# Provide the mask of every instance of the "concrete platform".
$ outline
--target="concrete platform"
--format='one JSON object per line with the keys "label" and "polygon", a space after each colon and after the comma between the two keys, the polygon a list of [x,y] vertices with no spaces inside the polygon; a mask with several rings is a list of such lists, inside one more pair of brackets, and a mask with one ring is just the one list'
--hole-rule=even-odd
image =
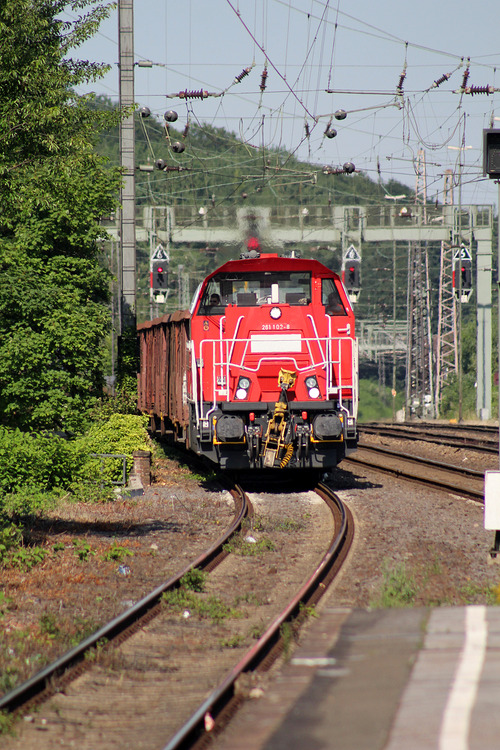
{"label": "concrete platform", "polygon": [[472,606],[429,609],[407,609],[363,611],[326,607],[310,628],[290,662],[276,679],[271,680],[262,697],[246,704],[231,726],[216,744],[217,750],[483,750],[498,750],[500,746],[500,608]]}

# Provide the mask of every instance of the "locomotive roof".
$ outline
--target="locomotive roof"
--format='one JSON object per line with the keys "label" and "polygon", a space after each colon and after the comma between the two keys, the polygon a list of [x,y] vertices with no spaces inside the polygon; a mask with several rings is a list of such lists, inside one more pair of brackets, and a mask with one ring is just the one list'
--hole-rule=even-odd
{"label": "locomotive roof", "polygon": [[257,258],[233,260],[227,262],[206,277],[205,281],[220,273],[235,272],[295,271],[309,271],[315,276],[339,278],[337,274],[323,264],[316,260],[290,257],[282,257],[275,254],[262,254]]}

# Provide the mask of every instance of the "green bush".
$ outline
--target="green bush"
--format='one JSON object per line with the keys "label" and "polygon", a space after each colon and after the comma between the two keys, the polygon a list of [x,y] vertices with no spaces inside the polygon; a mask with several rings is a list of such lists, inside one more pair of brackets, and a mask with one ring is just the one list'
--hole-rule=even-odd
{"label": "green bush", "polygon": [[0,494],[15,492],[25,486],[36,487],[43,491],[69,484],[76,469],[75,454],[71,443],[57,436],[49,435],[29,434],[16,429],[10,429],[0,426]]}
{"label": "green bush", "polygon": [[[376,380],[360,379],[359,384],[359,403],[358,420],[360,423],[385,419],[391,419],[393,416],[393,400],[391,388],[379,385]],[[397,393],[395,401],[396,410],[401,409],[404,404],[404,393],[402,390]]]}
{"label": "green bush", "polygon": [[[101,474],[101,459],[92,458],[92,454],[123,454],[127,456],[127,472],[130,473],[133,465],[132,453],[136,450],[150,450],[146,428],[148,421],[147,416],[113,413],[106,422],[94,424],[84,436],[75,442],[75,448],[81,462],[80,478],[86,481],[98,481]],[[122,463],[121,459],[109,459],[102,466],[102,478],[108,481],[121,479]]]}

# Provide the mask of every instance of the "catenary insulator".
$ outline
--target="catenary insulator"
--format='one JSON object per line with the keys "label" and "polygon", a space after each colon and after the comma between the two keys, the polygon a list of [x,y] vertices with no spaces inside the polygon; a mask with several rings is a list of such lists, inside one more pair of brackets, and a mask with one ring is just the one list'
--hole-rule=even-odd
{"label": "catenary insulator", "polygon": [[178,115],[176,111],[172,110],[169,110],[164,113],[164,119],[168,122],[174,122],[178,119]]}
{"label": "catenary insulator", "polygon": [[234,82],[235,83],[240,83],[243,78],[244,78],[250,73],[251,69],[250,67],[243,69],[241,73],[235,77]]}
{"label": "catenary insulator", "polygon": [[187,122],[184,128],[182,136],[184,138],[186,138],[188,134],[190,126],[190,124],[191,123]]}
{"label": "catenary insulator", "polygon": [[177,141],[172,144],[172,150],[176,153],[182,153],[185,149],[185,144],[181,142]]}
{"label": "catenary insulator", "polygon": [[139,111],[140,116],[144,118],[146,118],[150,116],[151,115],[151,111],[149,107],[142,107]]}
{"label": "catenary insulator", "polygon": [[166,164],[165,160],[161,159],[159,159],[155,161],[155,165],[157,169],[162,170],[164,170],[166,166]]}
{"label": "catenary insulator", "polygon": [[467,67],[465,71],[464,72],[461,89],[465,90],[470,71],[469,65],[467,65]]}
{"label": "catenary insulator", "polygon": [[353,173],[355,170],[355,165],[351,162],[347,162],[343,164],[343,171],[349,174]]}
{"label": "catenary insulator", "polygon": [[339,120],[343,120],[347,117],[347,113],[345,110],[341,109],[338,109],[334,114],[335,119]]}
{"label": "catenary insulator", "polygon": [[330,139],[334,138],[337,134],[337,130],[335,128],[327,127],[327,128],[324,133],[325,136]]}
{"label": "catenary insulator", "polygon": [[196,98],[203,99],[209,97],[209,92],[204,90],[193,90],[191,91],[185,90],[178,93],[178,97],[182,99],[198,99]]}
{"label": "catenary insulator", "polygon": [[345,170],[341,167],[335,167],[327,165],[323,167],[323,174],[328,175],[333,175],[342,174]]}
{"label": "catenary insulator", "polygon": [[261,92],[265,91],[266,85],[266,80],[268,75],[268,71],[266,66],[263,70],[261,77],[260,88]]}
{"label": "catenary insulator", "polygon": [[495,87],[488,85],[484,86],[470,86],[465,89],[465,93],[473,95],[476,94],[485,94],[489,95],[495,92]]}
{"label": "catenary insulator", "polygon": [[306,121],[304,128],[305,126],[305,134],[306,138],[309,138],[310,136],[310,129],[308,124]]}
{"label": "catenary insulator", "polygon": [[434,81],[432,87],[437,87],[446,81],[451,77],[451,73],[447,74],[446,73],[441,76],[441,77]]}

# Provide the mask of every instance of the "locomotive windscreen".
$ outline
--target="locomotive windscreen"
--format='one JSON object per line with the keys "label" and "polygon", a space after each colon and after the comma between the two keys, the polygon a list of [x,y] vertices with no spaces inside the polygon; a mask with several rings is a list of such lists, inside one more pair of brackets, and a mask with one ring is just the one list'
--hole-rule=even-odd
{"label": "locomotive windscreen", "polygon": [[333,279],[329,278],[324,278],[322,281],[322,303],[325,307],[325,311],[327,315],[333,315],[337,316],[342,315],[348,315],[343,305],[337,288]]}
{"label": "locomotive windscreen", "polygon": [[221,273],[211,278],[205,289],[198,312],[202,315],[211,314],[222,314],[225,306],[231,304],[243,307],[270,304],[308,305],[311,301],[311,273],[306,272],[280,271],[278,272],[257,272]]}

